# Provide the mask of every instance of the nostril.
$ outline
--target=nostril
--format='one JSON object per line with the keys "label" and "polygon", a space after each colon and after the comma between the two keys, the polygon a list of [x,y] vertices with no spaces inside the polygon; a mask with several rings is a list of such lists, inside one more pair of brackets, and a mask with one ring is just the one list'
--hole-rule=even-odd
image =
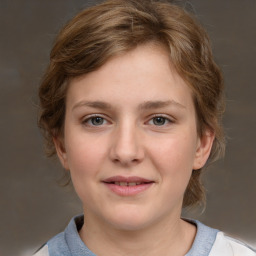
{"label": "nostril", "polygon": [[119,163],[124,165],[128,165],[132,163],[138,163],[139,161],[140,160],[136,158],[132,159],[120,159],[122,158],[118,159],[120,158],[117,158],[113,159],[114,164],[115,163]]}

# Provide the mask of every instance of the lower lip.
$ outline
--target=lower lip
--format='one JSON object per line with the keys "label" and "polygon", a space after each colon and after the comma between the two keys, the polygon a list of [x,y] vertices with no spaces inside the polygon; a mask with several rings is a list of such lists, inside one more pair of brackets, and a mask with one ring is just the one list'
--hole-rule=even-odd
{"label": "lower lip", "polygon": [[104,183],[111,191],[120,196],[133,196],[141,193],[149,189],[154,183],[145,183],[134,186],[122,186],[110,183]]}

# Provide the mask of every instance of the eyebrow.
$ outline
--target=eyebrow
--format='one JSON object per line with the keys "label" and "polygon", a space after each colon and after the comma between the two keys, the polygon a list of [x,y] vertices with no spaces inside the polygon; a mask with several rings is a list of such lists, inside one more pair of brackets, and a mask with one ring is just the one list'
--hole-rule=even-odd
{"label": "eyebrow", "polygon": [[[173,105],[180,108],[186,108],[185,106],[173,100],[169,100],[165,101],[146,101],[140,104],[138,107],[139,110],[144,110],[157,109]],[[109,110],[113,109],[113,106],[109,103],[101,101],[81,101],[79,102],[73,106],[72,110],[73,110],[79,107],[88,107],[100,109]]]}
{"label": "eyebrow", "polygon": [[72,110],[73,110],[79,107],[88,107],[101,109],[105,109],[109,110],[113,108],[111,104],[101,101],[81,101],[79,102],[73,106]]}
{"label": "eyebrow", "polygon": [[185,106],[173,100],[169,100],[165,101],[148,101],[144,102],[141,104],[140,104],[138,108],[141,110],[145,110],[156,109],[165,107],[173,105],[178,107],[181,108],[186,108]]}

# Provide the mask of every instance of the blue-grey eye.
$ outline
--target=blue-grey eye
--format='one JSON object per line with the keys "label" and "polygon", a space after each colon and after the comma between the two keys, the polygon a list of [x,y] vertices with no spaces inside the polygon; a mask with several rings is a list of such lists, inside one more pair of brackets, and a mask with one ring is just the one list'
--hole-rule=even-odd
{"label": "blue-grey eye", "polygon": [[104,118],[100,117],[92,117],[91,119],[91,123],[96,126],[102,125],[104,122]]}
{"label": "blue-grey eye", "polygon": [[166,118],[162,117],[154,117],[153,120],[154,125],[160,126],[165,124],[167,120]]}

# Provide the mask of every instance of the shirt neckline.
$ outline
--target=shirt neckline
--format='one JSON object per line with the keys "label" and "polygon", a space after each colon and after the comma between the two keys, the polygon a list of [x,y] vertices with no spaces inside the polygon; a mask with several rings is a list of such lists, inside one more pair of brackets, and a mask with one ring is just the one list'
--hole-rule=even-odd
{"label": "shirt neckline", "polygon": [[[208,227],[201,223],[200,221],[196,220],[185,219],[185,220],[197,226],[197,232],[194,241],[190,250],[185,256],[208,256],[216,239],[216,236],[219,230]],[[83,255],[88,256],[97,256],[92,252],[91,252],[81,239],[78,232],[82,228],[84,221],[84,215],[78,215],[71,219],[71,220],[64,232],[65,239],[72,256],[79,256]]]}

